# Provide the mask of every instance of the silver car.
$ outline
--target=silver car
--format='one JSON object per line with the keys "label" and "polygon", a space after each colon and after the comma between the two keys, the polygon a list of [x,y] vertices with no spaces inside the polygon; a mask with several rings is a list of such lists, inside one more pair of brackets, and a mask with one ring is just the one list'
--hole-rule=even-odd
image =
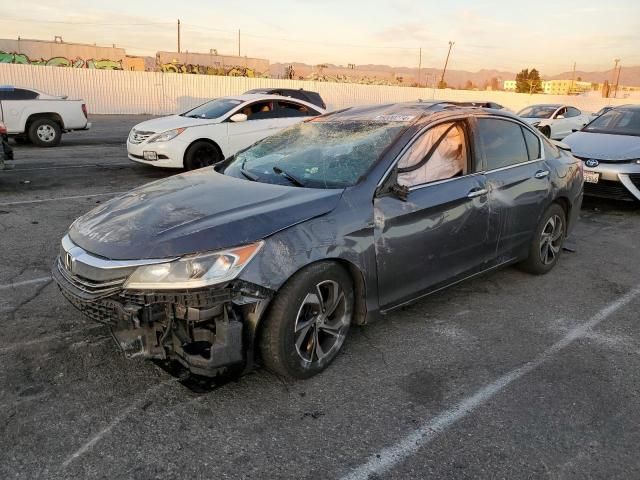
{"label": "silver car", "polygon": [[584,163],[585,195],[629,201],[640,201],[640,105],[624,105],[610,110],[595,119],[581,130],[573,133],[563,140],[570,146],[575,157],[580,158]]}

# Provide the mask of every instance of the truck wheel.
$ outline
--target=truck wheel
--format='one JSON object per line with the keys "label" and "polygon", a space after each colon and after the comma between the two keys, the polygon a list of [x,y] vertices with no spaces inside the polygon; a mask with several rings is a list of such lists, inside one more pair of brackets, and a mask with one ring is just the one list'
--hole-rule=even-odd
{"label": "truck wheel", "polygon": [[260,338],[260,349],[263,362],[267,369],[289,378],[302,379],[310,377],[324,370],[338,354],[346,337],[352,320],[354,308],[354,292],[351,277],[343,267],[333,262],[320,262],[309,266],[294,275],[277,294],[264,321]]}
{"label": "truck wheel", "polygon": [[41,147],[52,147],[56,146],[60,143],[62,131],[59,124],[53,120],[46,118],[34,120],[30,125],[28,131],[28,139],[35,145]]}

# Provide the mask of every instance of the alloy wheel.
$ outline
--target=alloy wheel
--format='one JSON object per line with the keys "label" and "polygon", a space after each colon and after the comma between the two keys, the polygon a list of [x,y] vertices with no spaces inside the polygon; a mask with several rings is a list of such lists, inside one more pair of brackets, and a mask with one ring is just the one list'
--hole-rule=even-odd
{"label": "alloy wheel", "polygon": [[55,139],[56,135],[55,129],[51,126],[46,124],[38,127],[36,131],[36,134],[41,141],[48,143],[52,142]]}
{"label": "alloy wheel", "polygon": [[547,221],[542,231],[540,239],[540,257],[543,264],[548,265],[554,262],[560,252],[562,244],[564,231],[564,223],[559,215],[552,215]]}
{"label": "alloy wheel", "polygon": [[328,280],[316,284],[314,291],[308,292],[299,308],[294,328],[294,336],[296,351],[303,361],[309,363],[321,362],[324,358],[340,348],[345,339],[350,322],[346,298],[342,289],[336,281]]}

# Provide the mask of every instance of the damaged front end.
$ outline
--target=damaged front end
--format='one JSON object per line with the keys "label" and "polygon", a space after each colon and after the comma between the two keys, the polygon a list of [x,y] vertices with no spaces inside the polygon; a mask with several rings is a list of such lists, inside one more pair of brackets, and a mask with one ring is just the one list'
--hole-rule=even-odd
{"label": "damaged front end", "polygon": [[170,289],[158,283],[158,288],[132,288],[131,278],[139,269],[176,263],[178,259],[158,261],[112,261],[93,256],[72,243],[69,237],[64,237],[61,252],[53,267],[53,276],[67,300],[90,319],[109,326],[117,343],[126,356],[177,361],[193,374],[212,377],[231,372],[245,371],[252,368],[255,332],[259,320],[273,294],[270,290],[235,278],[229,278],[220,283],[187,288],[185,283],[175,282],[176,288]]}

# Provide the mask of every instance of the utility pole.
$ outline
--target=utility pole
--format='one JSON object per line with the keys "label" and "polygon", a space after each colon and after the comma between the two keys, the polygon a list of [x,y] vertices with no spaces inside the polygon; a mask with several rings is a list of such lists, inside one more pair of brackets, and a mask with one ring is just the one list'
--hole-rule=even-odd
{"label": "utility pole", "polygon": [[[619,58],[615,58],[614,61],[614,68],[612,74],[612,85],[615,81],[615,77],[618,64],[620,61],[620,59]],[[610,96],[610,91],[608,96],[609,98]]]}
{"label": "utility pole", "polygon": [[449,58],[451,51],[452,48],[455,43],[456,42],[449,41],[449,48],[441,78],[440,83],[438,86],[439,88],[443,88],[444,84],[444,79]]}
{"label": "utility pole", "polygon": [[177,22],[177,52],[180,53],[181,53],[181,33],[180,29],[181,25],[180,19],[178,19]]}
{"label": "utility pole", "polygon": [[618,68],[618,70],[615,84],[614,91],[614,98],[617,98],[617,93],[619,82],[620,75],[621,69],[622,68],[621,65]]}
{"label": "utility pole", "polygon": [[576,67],[576,62],[574,62],[573,67],[571,83],[569,91],[569,95],[570,94],[573,92],[574,88],[574,83]]}
{"label": "utility pole", "polygon": [[239,28],[238,33],[238,57],[242,56],[241,55],[241,32]]}
{"label": "utility pole", "polygon": [[422,52],[422,51],[421,47],[419,50],[419,58],[418,75],[417,86],[420,87],[421,73]]}

